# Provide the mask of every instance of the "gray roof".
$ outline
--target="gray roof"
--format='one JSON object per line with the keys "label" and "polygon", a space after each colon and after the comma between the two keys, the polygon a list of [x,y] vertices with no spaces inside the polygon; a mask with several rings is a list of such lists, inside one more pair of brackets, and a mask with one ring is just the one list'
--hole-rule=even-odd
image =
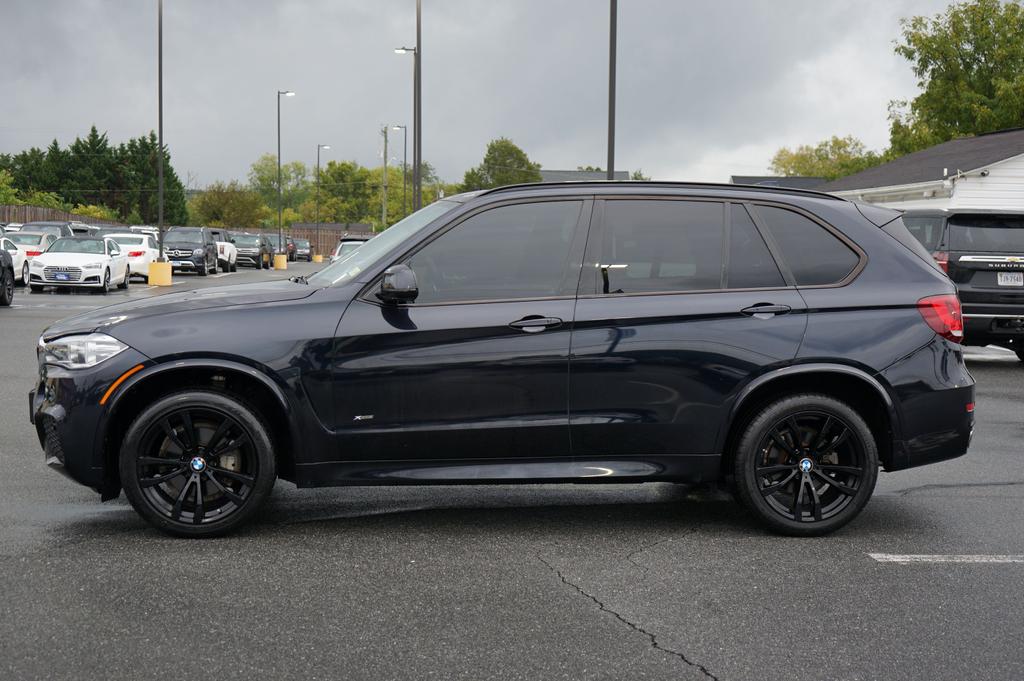
{"label": "gray roof", "polygon": [[953,176],[958,170],[966,172],[978,169],[1024,153],[1024,127],[956,139],[898,158],[890,162],[828,183],[816,188],[821,191],[831,192],[905,185],[946,179],[943,170]]}
{"label": "gray roof", "polygon": [[[602,171],[558,170],[550,170],[540,169],[542,181],[547,182],[580,181],[606,180],[607,176],[606,172]],[[630,176],[628,171],[614,171],[614,179],[620,181],[628,181]]]}
{"label": "gray roof", "polygon": [[805,189],[816,189],[827,181],[822,177],[792,176],[741,176],[734,175],[729,179],[732,184],[784,187],[788,188]]}

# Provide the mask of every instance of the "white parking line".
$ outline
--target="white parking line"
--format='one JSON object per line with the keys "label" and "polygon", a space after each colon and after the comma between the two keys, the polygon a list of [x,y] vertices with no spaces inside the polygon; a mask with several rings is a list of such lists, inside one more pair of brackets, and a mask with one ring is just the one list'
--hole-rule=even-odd
{"label": "white parking line", "polygon": [[903,554],[869,553],[868,555],[878,562],[899,563],[905,564],[912,563],[1024,563],[1024,554],[966,554],[962,555],[952,554]]}

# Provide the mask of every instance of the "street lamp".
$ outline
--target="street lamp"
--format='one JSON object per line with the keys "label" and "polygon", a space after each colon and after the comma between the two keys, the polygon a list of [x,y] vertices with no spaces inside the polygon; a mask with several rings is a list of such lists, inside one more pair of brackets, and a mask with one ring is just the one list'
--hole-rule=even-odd
{"label": "street lamp", "polygon": [[395,53],[400,54],[413,53],[414,59],[413,128],[413,210],[419,210],[422,205],[421,170],[422,160],[421,80],[422,45],[421,34],[421,0],[416,0],[416,40],[415,47],[400,47],[395,49]]}
{"label": "street lamp", "polygon": [[[282,182],[281,159],[281,109],[280,104],[282,95],[290,98],[296,94],[292,91],[287,91],[277,90],[277,164],[278,204],[279,248],[283,247],[284,243],[283,239],[282,200]],[[287,248],[284,253],[287,255]]]}
{"label": "street lamp", "polygon": [[608,97],[608,137],[607,160],[607,180],[614,180],[615,127],[616,69],[617,34],[617,0],[610,0],[609,49],[609,74]]}
{"label": "street lamp", "polygon": [[408,150],[407,139],[407,125],[393,125],[392,129],[397,131],[399,129],[403,131],[403,201],[402,208],[403,216],[409,213],[408,212],[406,197],[406,187],[408,171],[407,166],[407,154]]}
{"label": "street lamp", "polygon": [[317,229],[316,233],[317,249],[320,249],[320,230],[319,207],[320,185],[320,153],[321,149],[331,149],[330,145],[318,144],[317,149],[316,176],[316,203],[315,212]]}

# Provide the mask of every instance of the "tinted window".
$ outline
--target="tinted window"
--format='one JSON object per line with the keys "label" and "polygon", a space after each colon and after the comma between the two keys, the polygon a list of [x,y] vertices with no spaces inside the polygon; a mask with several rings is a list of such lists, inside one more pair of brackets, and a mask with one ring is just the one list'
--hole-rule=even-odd
{"label": "tinted window", "polygon": [[949,218],[949,249],[957,251],[978,251],[1024,253],[1024,216],[986,217],[954,216]]}
{"label": "tinted window", "polygon": [[914,236],[904,223],[908,218],[894,220],[885,225],[882,229],[882,231],[892,237],[909,250],[936,269],[941,271],[941,269],[924,245]]}
{"label": "tinted window", "polygon": [[492,209],[471,217],[426,246],[410,259],[409,266],[416,272],[420,293],[415,303],[424,304],[456,301],[531,298],[564,294],[569,286],[574,292],[578,278],[578,269],[569,266],[570,246],[583,204],[578,201],[566,201],[511,205]]}
{"label": "tinted window", "polygon": [[17,244],[26,245],[39,245],[45,237],[41,234],[23,233],[13,233],[7,235],[10,240]]}
{"label": "tinted window", "polygon": [[940,216],[904,216],[902,219],[903,223],[907,229],[924,247],[930,251],[938,250],[941,240],[944,218]]}
{"label": "tinted window", "polygon": [[54,242],[48,250],[48,252],[59,252],[74,253],[105,254],[105,245],[102,240],[94,239],[84,239],[62,238]]}
{"label": "tinted window", "polygon": [[841,281],[852,271],[859,261],[858,255],[835,236],[819,224],[793,211],[773,207],[757,206],[756,211],[762,217],[779,248],[798,285],[807,286],[831,284]]}
{"label": "tinted window", "polygon": [[242,247],[258,247],[260,244],[260,239],[258,236],[236,235],[234,238],[237,246]]}
{"label": "tinted window", "polygon": [[129,246],[130,245],[143,245],[143,237],[128,237],[118,236],[111,239],[117,243],[116,244]]}
{"label": "tinted window", "polygon": [[756,228],[746,209],[742,205],[734,204],[731,208],[731,226],[727,280],[727,288],[735,289],[744,288],[764,288],[785,286],[785,282],[766,244]]}
{"label": "tinted window", "polygon": [[724,207],[723,203],[664,200],[616,200],[605,203],[605,234],[601,259],[602,275],[608,278],[601,283],[605,293],[628,293],[719,289],[722,285]]}

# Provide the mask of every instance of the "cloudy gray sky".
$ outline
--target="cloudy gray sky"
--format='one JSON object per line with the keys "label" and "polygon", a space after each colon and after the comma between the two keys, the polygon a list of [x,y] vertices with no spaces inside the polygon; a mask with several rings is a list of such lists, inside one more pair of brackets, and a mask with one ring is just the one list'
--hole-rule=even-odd
{"label": "cloudy gray sky", "polygon": [[[876,149],[887,143],[886,107],[889,99],[913,97],[917,86],[907,63],[892,53],[900,17],[941,12],[948,0],[620,0],[619,9],[617,167],[643,170],[657,179],[727,180],[729,175],[763,173],[775,148],[852,133]],[[380,123],[411,124],[412,58],[392,50],[414,42],[414,0],[164,0],[165,137],[180,176],[198,187],[218,179],[244,179],[251,161],[275,148],[275,91],[294,89],[298,96],[283,101],[283,159],[314,163],[317,142],[332,144],[324,159],[353,159],[368,165],[380,163]],[[608,0],[423,0],[424,155],[446,180],[459,180],[466,168],[479,162],[488,140],[509,136],[547,169],[605,162]],[[95,124],[116,142],[156,128],[156,0],[1,0],[0,152],[12,152],[56,138],[65,144]]]}

